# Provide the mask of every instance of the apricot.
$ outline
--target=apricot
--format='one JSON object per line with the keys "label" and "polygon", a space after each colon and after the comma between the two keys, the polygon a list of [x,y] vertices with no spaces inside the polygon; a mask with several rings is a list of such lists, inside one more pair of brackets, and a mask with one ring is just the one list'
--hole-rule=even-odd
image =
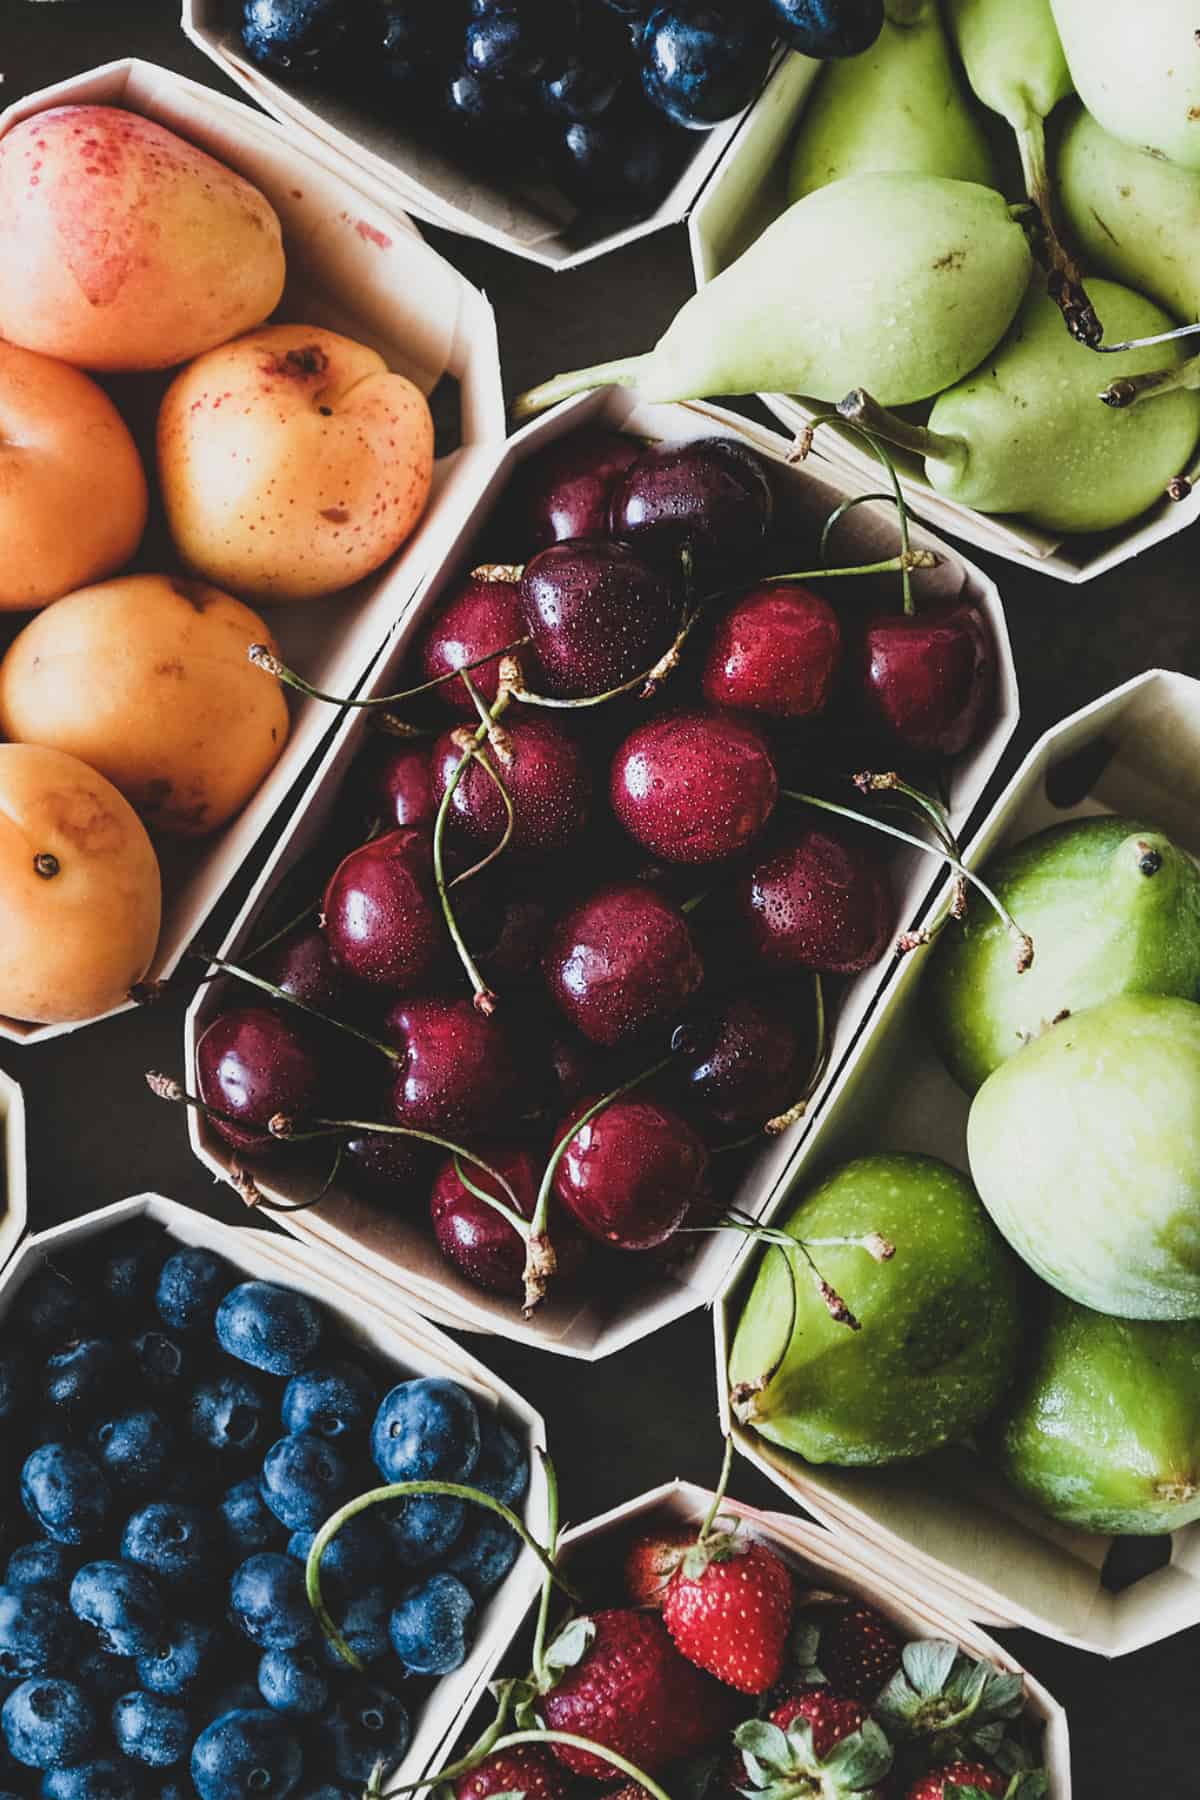
{"label": "apricot", "polygon": [[160,575],[138,575],[83,588],[44,611],[17,636],[0,665],[0,731],[12,741],[49,747],[84,760],[112,781],[152,830],[195,837],[218,828],[243,806],[275,763],[288,737],[289,719],[281,683],[248,662],[248,647],[272,639],[262,620],[241,602],[203,583]]}
{"label": "apricot", "polygon": [[0,337],[95,371],[168,368],[246,330],[270,314],[283,290],[285,267],[279,218],[259,189],[173,132],[136,113],[109,106],[71,105],[47,109],[15,125],[0,141]]}
{"label": "apricot", "polygon": [[0,610],[32,610],[80,586],[114,572],[133,555],[143,535],[147,513],[147,482],[135,444],[116,408],[97,384],[72,366],[0,340]]}
{"label": "apricot", "polygon": [[74,757],[43,747],[3,744],[0,755],[0,1013],[31,1023],[68,1023],[95,1017],[123,1003],[147,972],[156,949],[161,915],[161,883],[158,861],[146,830],[127,801],[104,777]]}
{"label": "apricot", "polygon": [[163,399],[158,420],[158,474],[170,528],[180,555],[200,576],[248,597],[276,601],[314,598],[347,587],[377,569],[409,536],[427,504],[433,471],[434,427],[425,397],[408,379],[391,372],[376,351],[327,329],[290,324],[264,327],[197,359],[176,376]]}

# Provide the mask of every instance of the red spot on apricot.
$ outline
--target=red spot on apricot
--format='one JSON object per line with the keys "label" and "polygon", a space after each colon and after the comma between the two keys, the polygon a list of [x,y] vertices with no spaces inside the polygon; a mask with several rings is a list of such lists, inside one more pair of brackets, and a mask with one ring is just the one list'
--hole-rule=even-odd
{"label": "red spot on apricot", "polygon": [[358,235],[365,240],[381,248],[390,248],[393,241],[388,235],[365,220],[360,219],[355,222],[355,229]]}

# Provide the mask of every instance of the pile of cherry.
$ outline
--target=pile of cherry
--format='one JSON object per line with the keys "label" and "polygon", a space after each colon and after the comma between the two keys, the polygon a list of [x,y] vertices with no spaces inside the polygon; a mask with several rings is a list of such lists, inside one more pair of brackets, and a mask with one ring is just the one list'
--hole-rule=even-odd
{"label": "pile of cherry", "polygon": [[[904,612],[899,577],[881,610],[878,577],[829,581],[830,599],[802,581],[770,578],[812,566],[814,547],[790,542],[779,471],[736,440],[657,444],[590,429],[560,440],[521,467],[476,552],[526,556],[524,566],[483,564],[449,587],[415,645],[405,690],[381,712],[335,812],[322,868],[307,870],[309,911],[253,953],[197,1047],[198,1098],[240,1158],[327,1153],[329,1170],[387,1207],[427,1211],[441,1252],[477,1287],[536,1304],[552,1276],[623,1283],[718,1220],[740,1158],[723,1154],[785,1127],[819,1075],[825,1038],[822,976],[854,976],[890,951],[898,925],[881,839],[795,796],[857,800],[849,770],[900,768],[927,782],[986,727],[994,684],[995,644],[973,602]],[[323,1196],[319,1171],[297,1206]]]}

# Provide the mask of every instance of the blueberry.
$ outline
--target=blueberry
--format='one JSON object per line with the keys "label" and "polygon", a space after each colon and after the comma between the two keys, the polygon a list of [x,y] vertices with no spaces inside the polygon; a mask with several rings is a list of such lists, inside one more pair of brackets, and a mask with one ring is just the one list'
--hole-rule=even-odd
{"label": "blueberry", "polygon": [[[387,1594],[382,1586],[373,1586],[354,1596],[337,1615],[338,1628],[342,1637],[364,1665],[375,1663],[387,1654],[389,1646],[388,1624],[389,1606]],[[344,1663],[339,1651],[324,1637],[321,1647],[326,1662],[336,1669],[344,1669]]]}
{"label": "blueberry", "polygon": [[96,1731],[96,1717],[86,1695],[71,1682],[37,1676],[20,1684],[6,1699],[1,1716],[6,1744],[12,1756],[26,1767],[43,1770],[59,1769],[81,1762],[93,1744]]}
{"label": "blueberry", "polygon": [[121,1369],[122,1360],[115,1344],[106,1337],[85,1337],[67,1343],[46,1358],[41,1377],[41,1400],[48,1413],[68,1419],[76,1419],[99,1404],[112,1388]]}
{"label": "blueberry", "polygon": [[226,1353],[266,1373],[278,1376],[294,1376],[312,1359],[320,1342],[322,1323],[320,1311],[312,1301],[296,1291],[263,1281],[251,1280],[238,1285],[221,1301],[216,1318],[216,1336]]}
{"label": "blueberry", "polygon": [[183,1346],[179,1338],[163,1330],[148,1328],[131,1339],[130,1349],[133,1365],[147,1389],[155,1395],[171,1395],[180,1386],[186,1374],[187,1360]]}
{"label": "blueberry", "polygon": [[168,1329],[186,1332],[210,1329],[221,1294],[228,1288],[232,1272],[222,1258],[203,1248],[189,1247],[168,1257],[160,1273],[155,1295],[155,1303],[159,1316]]}
{"label": "blueberry", "polygon": [[38,1270],[21,1288],[13,1306],[12,1317],[20,1341],[51,1345],[86,1333],[96,1316],[93,1303],[81,1287],[47,1264]]}
{"label": "blueberry", "polygon": [[643,212],[659,203],[675,180],[688,150],[685,135],[636,95],[620,98],[599,119],[571,122],[551,151],[551,165],[560,185],[571,200],[581,207],[615,213]]}
{"label": "blueberry", "polygon": [[408,1714],[402,1703],[385,1689],[366,1682],[356,1682],[341,1693],[331,1714],[326,1717],[324,1735],[329,1759],[336,1777],[347,1784],[368,1780],[376,1763],[383,1757],[392,1763],[400,1762],[406,1752],[411,1735]]}
{"label": "blueberry", "polygon": [[468,1526],[445,1561],[445,1570],[459,1579],[478,1601],[497,1587],[510,1570],[520,1551],[520,1540],[510,1527],[493,1515],[483,1514]]}
{"label": "blueberry", "polygon": [[[194,1794],[189,1777],[186,1773],[178,1779],[169,1777],[156,1790],[154,1800],[194,1800]],[[304,1800],[299,1795],[296,1800]]]}
{"label": "blueberry", "polygon": [[158,1412],[150,1408],[140,1408],[114,1414],[98,1423],[90,1434],[89,1442],[93,1455],[114,1486],[121,1488],[146,1488],[159,1480],[169,1466],[172,1450],[172,1432]]}
{"label": "blueberry", "polygon": [[183,1760],[193,1736],[187,1709],[177,1702],[161,1695],[134,1690],[119,1697],[112,1710],[112,1730],[119,1750],[132,1760],[157,1768],[171,1767]]}
{"label": "blueberry", "polygon": [[[328,1589],[347,1594],[360,1590],[376,1579],[389,1557],[391,1548],[385,1531],[372,1509],[347,1521],[338,1531],[323,1553],[321,1561],[321,1579]],[[316,1534],[310,1531],[298,1531],[288,1539],[287,1553],[301,1563],[305,1564]]]}
{"label": "blueberry", "polygon": [[264,67],[302,78],[315,77],[335,66],[345,47],[350,13],[343,0],[246,0],[242,13],[242,41],[251,59]]}
{"label": "blueberry", "polygon": [[47,1535],[64,1544],[83,1544],[103,1533],[112,1511],[113,1499],[110,1485],[94,1461],[82,1450],[55,1441],[41,1445],[28,1456],[21,1471],[21,1499],[27,1512]]}
{"label": "blueberry", "polygon": [[165,1609],[159,1588],[143,1571],[118,1562],[102,1560],[85,1564],[74,1577],[70,1590],[70,1605],[77,1618],[96,1632],[101,1648],[116,1656],[141,1656],[151,1652],[162,1641],[166,1627]]}
{"label": "blueberry", "polygon": [[122,1758],[104,1758],[49,1773],[44,1778],[41,1791],[44,1800],[139,1800],[139,1774],[137,1766]]}
{"label": "blueberry", "polygon": [[303,1649],[290,1651],[276,1649],[265,1652],[258,1666],[258,1686],[264,1702],[274,1711],[318,1718],[325,1710],[329,1695],[329,1684],[312,1651]]}
{"label": "blueberry", "polygon": [[349,1472],[344,1461],[334,1446],[321,1437],[306,1434],[283,1438],[273,1445],[264,1460],[260,1484],[263,1497],[268,1507],[289,1530],[316,1529],[350,1496]]}
{"label": "blueberry", "polygon": [[164,1259],[167,1239],[161,1228],[137,1221],[106,1238],[106,1255],[102,1265],[99,1284],[102,1297],[114,1309],[128,1316],[146,1311],[150,1307]]}
{"label": "blueberry", "polygon": [[476,7],[467,28],[463,60],[466,71],[488,81],[525,81],[543,74],[557,74],[565,67],[579,29],[578,0],[496,0],[496,4]]}
{"label": "blueberry", "polygon": [[74,1661],[74,1675],[80,1686],[106,1710],[118,1696],[136,1685],[136,1667],[132,1659],[110,1655],[98,1646],[92,1644]]}
{"label": "blueberry", "polygon": [[819,60],[858,55],[870,47],[880,35],[885,17],[884,0],[766,0],[774,13],[773,23],[777,34],[792,48]]}
{"label": "blueberry", "polygon": [[461,11],[447,7],[444,0],[365,0],[357,35],[360,44],[383,85],[404,86],[419,75],[427,75],[435,65],[453,62],[455,40],[461,42],[462,26]]}
{"label": "blueberry", "polygon": [[307,1602],[303,1569],[294,1560],[282,1554],[268,1552],[254,1555],[245,1561],[233,1575],[230,1591],[231,1614],[243,1633],[262,1648],[293,1649],[311,1636],[313,1619]]}
{"label": "blueberry", "polygon": [[629,61],[628,31],[610,11],[593,8],[584,15],[581,33],[564,66],[543,80],[540,91],[541,103],[545,111],[569,120],[589,120],[599,117],[612,103],[625,77]]}
{"label": "blueberry", "polygon": [[222,1689],[213,1705],[208,1709],[214,1718],[218,1718],[231,1711],[240,1710],[254,1711],[261,1708],[261,1696],[256,1681],[242,1678]]}
{"label": "blueberry", "polygon": [[258,1551],[276,1548],[282,1540],[283,1528],[263,1500],[257,1481],[251,1478],[238,1483],[228,1489],[218,1508],[225,1535],[239,1560]]}
{"label": "blueberry", "polygon": [[215,1518],[205,1510],[184,1503],[156,1501],[135,1512],[127,1521],[121,1543],[121,1556],[170,1585],[195,1585],[210,1574],[220,1555],[220,1532]]}
{"label": "blueberry", "polygon": [[450,1496],[415,1496],[378,1507],[381,1523],[396,1559],[406,1565],[418,1565],[439,1559],[449,1552],[461,1534],[466,1520],[466,1504]]}
{"label": "blueberry", "polygon": [[67,1606],[50,1589],[26,1587],[17,1589],[0,1588],[0,1677],[22,1679],[70,1666],[75,1635],[74,1624]]}
{"label": "blueberry", "polygon": [[229,1374],[201,1382],[192,1390],[188,1412],[191,1437],[205,1448],[235,1460],[255,1450],[265,1439],[270,1408],[262,1388],[250,1378],[241,1374]]}
{"label": "blueberry", "polygon": [[529,1486],[529,1459],[527,1450],[514,1434],[492,1414],[484,1414],[481,1420],[481,1441],[479,1458],[471,1478],[473,1485],[510,1508],[523,1498]]}
{"label": "blueberry", "polygon": [[[206,1623],[177,1618],[170,1621],[161,1640],[154,1649],[138,1658],[136,1664],[137,1685],[148,1691],[170,1697],[179,1697],[191,1693],[208,1669],[219,1643],[212,1627]],[[120,1692],[132,1684],[125,1682]]]}
{"label": "blueberry", "polygon": [[771,32],[758,8],[746,8],[743,0],[673,0],[650,15],[641,41],[643,89],[651,102],[682,127],[703,130],[742,111],[752,100],[767,75],[771,50]]}
{"label": "blueberry", "polygon": [[388,1624],[392,1647],[403,1666],[413,1674],[439,1676],[454,1672],[464,1662],[472,1635],[476,1605],[468,1589],[454,1576],[439,1571],[407,1591],[393,1610]]}
{"label": "blueberry", "polygon": [[489,154],[502,153],[507,161],[524,151],[533,111],[533,90],[520,84],[489,81],[467,70],[457,70],[450,75],[442,94],[442,108],[447,122],[459,135],[466,147],[474,147]]}
{"label": "blueberry", "polygon": [[283,1427],[289,1434],[312,1433],[334,1441],[367,1429],[378,1403],[377,1385],[362,1368],[345,1360],[318,1365],[293,1377],[285,1390],[281,1411]]}
{"label": "blueberry", "polygon": [[78,1555],[66,1546],[48,1538],[42,1538],[21,1546],[12,1552],[4,1572],[4,1586],[11,1588],[29,1586],[51,1586],[65,1589],[78,1565]]}
{"label": "blueberry", "polygon": [[431,1479],[462,1483],[472,1474],[479,1456],[481,1436],[479,1414],[470,1393],[456,1383],[438,1377],[406,1381],[393,1388],[380,1405],[372,1427],[371,1448],[375,1463],[387,1483]]}
{"label": "blueberry", "polygon": [[33,1381],[32,1365],[26,1353],[14,1344],[0,1349],[0,1428],[16,1422],[28,1408]]}
{"label": "blueberry", "polygon": [[229,1711],[213,1721],[197,1738],[191,1754],[191,1777],[201,1800],[261,1800],[262,1796],[283,1800],[297,1787],[302,1773],[303,1759],[300,1743],[280,1715],[266,1708]]}

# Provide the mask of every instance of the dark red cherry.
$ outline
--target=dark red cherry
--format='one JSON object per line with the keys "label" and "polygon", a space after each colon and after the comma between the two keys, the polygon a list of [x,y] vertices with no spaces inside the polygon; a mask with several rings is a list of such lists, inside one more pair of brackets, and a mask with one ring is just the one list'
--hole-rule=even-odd
{"label": "dark red cherry", "polygon": [[[633,1093],[610,1103],[595,1118],[575,1131],[555,1170],[554,1192],[564,1209],[587,1235],[620,1250],[643,1251],[654,1249],[672,1236],[702,1194],[708,1175],[708,1155],[702,1140],[682,1116],[659,1101]],[[575,1108],[554,1136],[556,1144],[587,1107],[587,1102]]]}
{"label": "dark red cherry", "polygon": [[820,828],[796,824],[742,877],[734,897],[735,908],[757,958],[770,970],[804,969],[852,975],[875,963],[884,953],[897,926],[894,904],[885,869],[873,854],[858,843]]}
{"label": "dark red cherry", "polygon": [[993,701],[996,678],[996,657],[991,632],[978,607],[967,600],[951,606],[909,615],[894,613],[875,615],[866,621],[857,655],[857,686],[865,719],[891,746],[923,755],[956,756],[975,741]]}
{"label": "dark red cherry", "polygon": [[503,985],[529,978],[539,967],[549,928],[549,909],[544,899],[535,893],[505,890],[501,887],[483,896],[478,929],[471,930],[460,913],[460,919],[477,962],[492,984]]}
{"label": "dark red cherry", "polygon": [[[409,1211],[428,1179],[431,1149],[419,1140],[384,1132],[362,1132],[348,1138],[344,1144],[344,1168],[351,1185],[365,1193],[387,1198]],[[376,1109],[372,1106],[366,1116],[371,1117]]]}
{"label": "dark red cherry", "polygon": [[703,967],[685,915],[670,899],[645,884],[630,882],[605,886],[568,911],[552,930],[543,965],[550,993],[567,1020],[588,1040],[608,1048],[622,1046],[670,1028],[703,981]]}
{"label": "dark red cherry", "polygon": [[[567,730],[553,720],[527,717],[504,725],[513,754],[512,764],[502,763],[491,746],[482,749],[507,791],[513,806],[513,829],[509,847],[513,852],[538,855],[561,849],[579,834],[587,819],[591,795],[591,779],[581,745]],[[481,854],[499,845],[508,819],[502,795],[487,771],[474,758],[456,786],[450,805],[449,821],[456,844]],[[463,755],[463,742],[455,730],[437,739],[432,756],[434,793],[439,804]]]}
{"label": "dark red cherry", "polygon": [[825,710],[833,693],[842,658],[842,635],[837,615],[825,599],[803,585],[764,581],[748,591],[717,621],[705,659],[701,680],[704,697],[711,705],[754,713],[771,720],[792,721],[816,717]]}
{"label": "dark red cherry", "polygon": [[234,1148],[248,1152],[261,1152],[281,1147],[264,1129],[277,1113],[300,1119],[317,1109],[323,1082],[322,1063],[311,1032],[299,1015],[289,1018],[267,1007],[241,1007],[220,1014],[201,1035],[196,1052],[198,1093],[205,1104],[232,1118],[233,1125],[214,1118],[213,1127]]}
{"label": "dark red cherry", "polygon": [[811,1067],[814,1051],[812,1026],[806,1017],[797,1025],[799,1001],[793,1004],[750,995],[732,997],[681,1024],[672,1037],[672,1049],[679,1054],[686,1097],[716,1123],[730,1130],[747,1130],[786,1110],[798,1099]]}
{"label": "dark red cherry", "polygon": [[389,832],[355,849],[343,860],[329,882],[323,901],[324,929],[335,967],[365,984],[397,990],[411,988],[431,971],[445,945],[445,928],[434,888],[430,839],[424,831],[406,828]]}
{"label": "dark red cherry", "polygon": [[512,486],[511,515],[514,542],[530,555],[553,543],[568,539],[607,537],[611,495],[617,479],[639,455],[640,446],[637,440],[603,428],[585,428],[563,437],[529,459],[518,471]]}
{"label": "dark red cherry", "polygon": [[[438,1166],[430,1196],[430,1212],[435,1238],[444,1256],[478,1288],[521,1299],[524,1289],[525,1243],[503,1216],[464,1187],[451,1155]],[[533,1219],[543,1164],[527,1149],[486,1141],[476,1147],[480,1156],[506,1179],[517,1198],[522,1217]],[[549,1233],[557,1262],[556,1281],[567,1282],[577,1273],[585,1253],[585,1242],[570,1222],[561,1217],[556,1204],[550,1218]],[[462,1158],[461,1163],[473,1185],[511,1204],[498,1183],[476,1165]]]}
{"label": "dark red cherry", "polygon": [[[470,574],[453,590],[424,634],[418,652],[419,680],[431,681],[521,639],[525,634],[516,582],[484,579]],[[443,708],[461,717],[477,717],[470,696],[461,680],[445,681],[431,692]],[[499,658],[494,658],[471,672],[471,679],[490,707],[498,696]]]}
{"label": "dark red cherry", "polygon": [[631,544],[638,554],[661,564],[676,565],[683,549],[688,548],[700,569],[730,566],[760,550],[771,527],[774,512],[773,491],[766,464],[755,452],[734,440],[715,437],[686,443],[656,444],[647,449],[631,464],[614,490],[610,514],[611,534]]}
{"label": "dark red cherry", "polygon": [[526,566],[519,585],[524,630],[529,633],[539,663],[543,691],[553,697],[583,697],[606,693],[651,667],[672,643],[681,619],[681,594],[674,583],[625,546],[602,540],[567,540],[540,551]]}
{"label": "dark red cherry", "polygon": [[527,1072],[519,1058],[518,1048],[504,1020],[479,1013],[469,997],[420,996],[401,1000],[387,1013],[383,1035],[402,1052],[394,1074],[390,1103],[394,1122],[461,1141],[465,1135],[513,1124]]}
{"label": "dark red cherry", "polygon": [[334,964],[325,935],[315,924],[296,926],[253,960],[254,971],[273,983],[291,997],[336,1016],[344,1001],[344,985]]}
{"label": "dark red cherry", "polygon": [[654,855],[669,862],[701,864],[722,860],[744,849],[762,829],[773,811],[779,787],[768,743],[756,727],[729,714],[697,709],[659,715],[636,728],[619,747],[611,765],[610,798],[614,813],[629,835]]}
{"label": "dark red cherry", "polygon": [[356,775],[363,812],[369,820],[379,820],[384,829],[399,827],[427,828],[432,825],[436,809],[432,790],[429,745],[382,738],[370,746],[356,766]]}

